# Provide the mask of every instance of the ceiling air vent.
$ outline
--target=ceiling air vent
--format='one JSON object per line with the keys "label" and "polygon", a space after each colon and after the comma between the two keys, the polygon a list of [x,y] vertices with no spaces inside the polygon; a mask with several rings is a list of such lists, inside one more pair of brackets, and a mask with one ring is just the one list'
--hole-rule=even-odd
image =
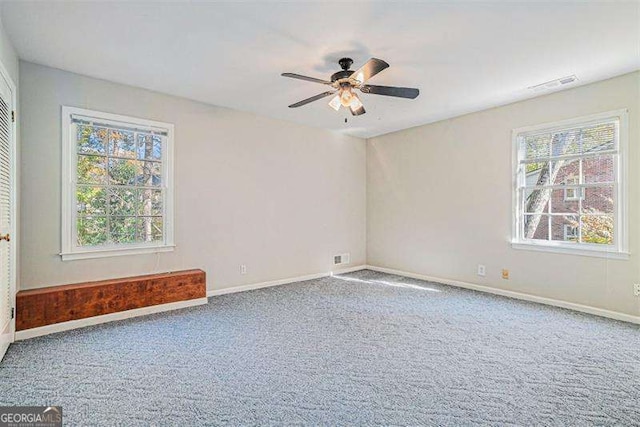
{"label": "ceiling air vent", "polygon": [[565,85],[570,84],[578,80],[575,75],[571,75],[550,81],[537,85],[528,87],[531,91],[538,92],[553,89]]}

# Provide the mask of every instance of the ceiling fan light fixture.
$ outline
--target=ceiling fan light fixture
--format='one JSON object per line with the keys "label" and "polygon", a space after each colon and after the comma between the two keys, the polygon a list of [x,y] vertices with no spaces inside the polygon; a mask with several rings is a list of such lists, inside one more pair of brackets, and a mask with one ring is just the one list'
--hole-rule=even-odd
{"label": "ceiling fan light fixture", "polygon": [[337,111],[339,111],[341,105],[340,96],[341,95],[336,95],[336,96],[332,98],[330,102],[328,104],[330,107]]}
{"label": "ceiling fan light fixture", "polygon": [[352,92],[350,87],[345,87],[347,88],[342,88],[340,92],[340,102],[344,107],[348,108],[350,105],[354,96],[353,92]]}
{"label": "ceiling fan light fixture", "polygon": [[358,96],[356,95],[358,94],[353,94],[353,95],[350,102],[349,107],[350,108],[354,110],[357,110],[364,106],[363,105]]}

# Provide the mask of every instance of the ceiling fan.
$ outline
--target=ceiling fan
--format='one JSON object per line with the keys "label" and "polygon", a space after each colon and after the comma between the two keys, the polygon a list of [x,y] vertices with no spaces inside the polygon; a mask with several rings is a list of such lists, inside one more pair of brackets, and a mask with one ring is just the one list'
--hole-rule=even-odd
{"label": "ceiling fan", "polygon": [[376,58],[372,58],[356,71],[349,70],[354,61],[350,58],[342,58],[338,62],[342,70],[335,73],[330,77],[331,81],[301,75],[293,73],[283,73],[282,76],[318,83],[330,86],[333,89],[290,105],[289,108],[296,108],[329,96],[335,95],[328,104],[337,111],[343,106],[350,109],[352,115],[357,116],[366,113],[363,104],[353,89],[359,89],[362,93],[414,99],[419,95],[419,89],[411,88],[369,85],[365,84],[367,80],[389,67],[389,63]]}

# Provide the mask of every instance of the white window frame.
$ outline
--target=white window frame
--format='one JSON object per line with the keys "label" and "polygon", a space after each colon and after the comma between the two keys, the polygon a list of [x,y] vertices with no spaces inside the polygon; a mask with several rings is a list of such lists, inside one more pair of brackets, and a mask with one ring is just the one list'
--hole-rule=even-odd
{"label": "white window frame", "polygon": [[[617,259],[629,259],[628,205],[628,109],[620,109],[571,119],[513,129],[512,134],[512,236],[511,245],[513,249],[518,249]],[[618,120],[618,153],[615,157],[617,164],[617,173],[616,180],[617,186],[614,216],[614,245],[604,245],[581,243],[566,241],[548,241],[522,238],[523,226],[523,205],[519,191],[521,180],[524,179],[519,172],[520,149],[519,138],[525,134],[546,131],[552,132],[567,128],[581,126],[603,122],[609,120]]]}
{"label": "white window frame", "polygon": [[[566,241],[570,239],[568,238],[575,238],[579,237],[578,234],[578,228],[569,224],[564,224],[564,229],[563,227],[564,233],[564,240]],[[569,231],[572,231],[575,230],[575,233]]]}
{"label": "white window frame", "polygon": [[[577,201],[583,199],[583,189],[580,187],[573,188],[564,188],[564,201]],[[566,180],[565,185],[579,185],[580,177],[574,177],[574,178]],[[572,196],[569,195],[569,191],[573,192]]]}
{"label": "white window frame", "polygon": [[[175,247],[174,240],[174,225],[173,166],[174,162],[173,149],[174,124],[67,106],[62,106],[62,213],[61,217],[62,245],[60,254],[63,261],[94,258],[152,253],[173,251]],[[72,116],[83,116],[90,120],[94,120],[106,124],[129,127],[134,126],[165,131],[168,137],[163,138],[162,155],[162,179],[164,194],[163,212],[164,232],[162,241],[126,244],[118,244],[89,247],[77,246],[76,178],[77,172],[77,144],[75,132],[71,132],[72,122]]]}

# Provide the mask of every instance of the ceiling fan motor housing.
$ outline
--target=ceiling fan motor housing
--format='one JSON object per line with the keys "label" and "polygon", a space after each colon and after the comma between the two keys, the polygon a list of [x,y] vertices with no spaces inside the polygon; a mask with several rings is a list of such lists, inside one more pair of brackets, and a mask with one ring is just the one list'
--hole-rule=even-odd
{"label": "ceiling fan motor housing", "polygon": [[342,69],[346,71],[347,70],[350,68],[353,63],[353,60],[350,58],[341,58],[338,62]]}
{"label": "ceiling fan motor housing", "polygon": [[331,82],[335,82],[342,79],[346,79],[350,77],[354,72],[355,71],[348,70],[345,70],[334,73],[331,77]]}
{"label": "ceiling fan motor housing", "polygon": [[341,58],[338,62],[342,69],[342,71],[335,72],[331,77],[331,82],[335,82],[342,79],[346,79],[350,77],[354,72],[349,70],[354,61],[350,58]]}

